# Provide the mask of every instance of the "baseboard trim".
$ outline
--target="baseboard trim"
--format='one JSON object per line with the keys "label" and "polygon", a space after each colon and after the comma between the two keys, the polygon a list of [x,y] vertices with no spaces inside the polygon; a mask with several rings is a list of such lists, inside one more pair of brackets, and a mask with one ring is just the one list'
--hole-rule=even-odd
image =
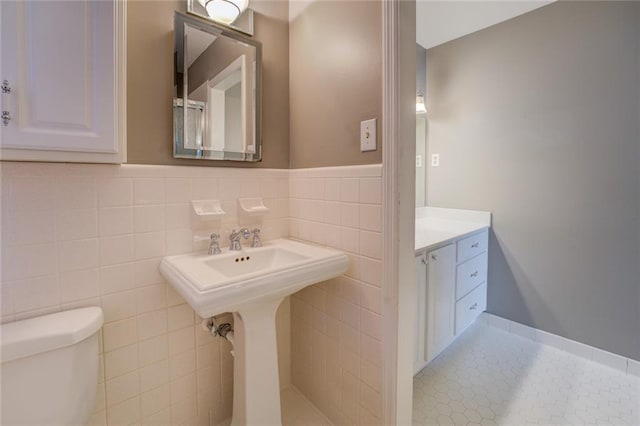
{"label": "baseboard trim", "polygon": [[504,330],[515,335],[541,343],[611,368],[629,375],[640,377],[640,361],[633,360],[604,350],[525,325],[485,312],[477,319],[485,324]]}

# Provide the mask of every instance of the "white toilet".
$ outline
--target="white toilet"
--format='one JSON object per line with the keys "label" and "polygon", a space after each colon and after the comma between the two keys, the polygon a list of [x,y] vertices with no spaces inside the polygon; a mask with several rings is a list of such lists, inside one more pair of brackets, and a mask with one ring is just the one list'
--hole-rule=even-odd
{"label": "white toilet", "polygon": [[103,323],[103,313],[100,307],[91,307],[57,313],[1,325],[0,330],[0,390],[1,396],[0,425],[85,425],[93,412],[98,381],[99,359],[98,332]]}

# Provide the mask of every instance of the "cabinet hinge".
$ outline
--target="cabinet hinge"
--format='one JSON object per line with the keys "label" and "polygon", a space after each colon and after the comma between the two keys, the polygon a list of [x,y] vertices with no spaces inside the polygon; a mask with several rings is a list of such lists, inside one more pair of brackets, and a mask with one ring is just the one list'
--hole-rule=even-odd
{"label": "cabinet hinge", "polygon": [[8,126],[9,123],[12,117],[8,109],[5,109],[7,104],[5,97],[11,93],[11,88],[8,80],[3,80],[1,85],[2,101],[2,107],[1,118],[3,126]]}

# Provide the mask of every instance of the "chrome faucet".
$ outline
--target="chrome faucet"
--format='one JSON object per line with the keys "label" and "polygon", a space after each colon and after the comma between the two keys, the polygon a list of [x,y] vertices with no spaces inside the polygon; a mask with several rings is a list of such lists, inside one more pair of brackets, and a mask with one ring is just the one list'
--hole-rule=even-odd
{"label": "chrome faucet", "polygon": [[253,235],[252,246],[253,248],[262,247],[262,243],[259,235],[261,231],[259,228],[254,228],[251,232]]}
{"label": "chrome faucet", "polygon": [[210,244],[208,252],[209,255],[213,255],[220,254],[221,252],[218,241],[220,237],[220,235],[215,233],[210,234]]}
{"label": "chrome faucet", "polygon": [[247,228],[243,228],[238,231],[232,230],[231,234],[229,238],[231,242],[229,249],[233,251],[240,251],[242,248],[240,242],[240,238],[248,239],[251,234]]}

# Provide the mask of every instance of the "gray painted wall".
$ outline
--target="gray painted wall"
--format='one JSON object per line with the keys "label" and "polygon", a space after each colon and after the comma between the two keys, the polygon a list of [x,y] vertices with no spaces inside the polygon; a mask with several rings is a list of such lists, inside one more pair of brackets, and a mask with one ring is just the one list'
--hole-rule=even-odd
{"label": "gray painted wall", "polygon": [[421,93],[422,95],[426,95],[426,61],[427,53],[426,49],[416,43],[416,85],[417,93]]}
{"label": "gray painted wall", "polygon": [[441,154],[441,167],[428,169],[428,205],[493,211],[494,226],[490,246],[489,285],[489,312],[640,361],[640,222],[640,2],[558,2],[492,27],[429,50],[427,63],[429,127],[429,152]]}

